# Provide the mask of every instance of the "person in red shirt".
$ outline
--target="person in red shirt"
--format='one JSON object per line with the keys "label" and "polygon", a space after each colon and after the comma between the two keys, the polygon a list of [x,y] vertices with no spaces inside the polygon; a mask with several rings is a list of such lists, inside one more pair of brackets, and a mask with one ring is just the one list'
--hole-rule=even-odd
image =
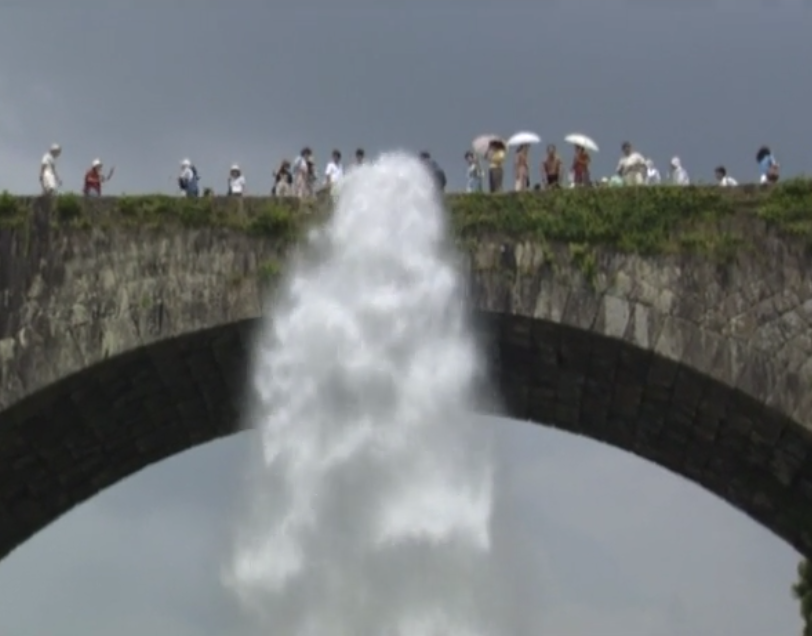
{"label": "person in red shirt", "polygon": [[101,189],[102,183],[109,181],[114,173],[114,167],[112,167],[107,175],[102,174],[102,169],[103,165],[100,159],[95,159],[92,164],[90,169],[85,173],[83,192],[85,196],[101,196]]}
{"label": "person in red shirt", "polygon": [[572,166],[572,181],[574,186],[581,186],[590,185],[590,171],[591,157],[583,146],[575,146],[575,154]]}

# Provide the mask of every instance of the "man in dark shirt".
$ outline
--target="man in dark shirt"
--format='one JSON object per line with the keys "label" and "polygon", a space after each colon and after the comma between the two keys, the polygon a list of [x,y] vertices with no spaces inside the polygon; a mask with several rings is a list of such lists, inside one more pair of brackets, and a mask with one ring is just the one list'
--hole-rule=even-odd
{"label": "man in dark shirt", "polygon": [[438,188],[442,192],[444,192],[447,182],[445,173],[439,165],[430,155],[427,151],[420,152],[420,158],[426,165],[432,174],[434,178]]}

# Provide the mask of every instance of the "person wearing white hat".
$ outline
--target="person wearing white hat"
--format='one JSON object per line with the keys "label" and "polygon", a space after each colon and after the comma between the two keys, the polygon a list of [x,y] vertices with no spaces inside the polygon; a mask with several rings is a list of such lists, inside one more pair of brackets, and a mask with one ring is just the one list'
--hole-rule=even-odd
{"label": "person wearing white hat", "polygon": [[228,195],[240,197],[245,193],[246,180],[238,164],[233,164],[230,169],[228,183]]}
{"label": "person wearing white hat", "polygon": [[110,180],[114,172],[114,167],[111,168],[107,175],[104,175],[102,171],[103,165],[101,160],[97,158],[92,163],[91,168],[85,173],[83,192],[85,196],[101,196],[101,192],[102,184]]}
{"label": "person wearing white hat", "polygon": [[185,196],[193,198],[199,196],[199,175],[196,168],[188,158],[181,161],[181,170],[178,179],[178,185]]}
{"label": "person wearing white hat", "polygon": [[671,170],[670,175],[672,185],[690,185],[690,179],[687,170],[682,165],[680,158],[675,156],[671,159],[670,166]]}
{"label": "person wearing white hat", "polygon": [[55,194],[62,183],[61,179],[58,174],[56,166],[56,160],[61,154],[61,146],[58,144],[52,144],[49,150],[42,158],[39,178],[43,193],[47,195]]}
{"label": "person wearing white hat", "polygon": [[660,185],[662,181],[661,175],[654,162],[652,158],[648,158],[644,161],[647,169],[645,185]]}

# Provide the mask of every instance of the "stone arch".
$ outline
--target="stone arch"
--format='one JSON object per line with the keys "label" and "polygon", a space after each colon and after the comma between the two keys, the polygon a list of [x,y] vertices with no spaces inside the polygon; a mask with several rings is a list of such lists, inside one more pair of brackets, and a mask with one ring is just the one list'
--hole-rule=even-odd
{"label": "stone arch", "polygon": [[[552,321],[501,312],[480,312],[487,335],[495,383],[501,391],[507,416],[550,425],[608,443],[656,463],[701,485],[776,533],[804,553],[812,553],[812,518],[807,512],[810,496],[802,476],[812,474],[812,467],[806,459],[812,440],[800,425],[743,392],[677,362],[625,341]],[[107,359],[52,384],[0,413],[0,558],[79,503],[141,469],[197,445],[237,431],[255,319],[248,319],[165,339]]]}
{"label": "stone arch", "polygon": [[812,436],[802,425],[747,393],[667,357],[617,338],[563,324],[519,315],[493,313],[488,316],[491,325],[494,377],[510,417],[544,424],[605,443],[646,459],[705,488],[808,555],[812,552]]}
{"label": "stone arch", "polygon": [[0,559],[67,511],[106,488],[148,466],[193,447],[239,431],[239,404],[244,394],[252,324],[257,321],[249,319],[169,338],[117,355],[68,376],[15,403],[0,415]]}

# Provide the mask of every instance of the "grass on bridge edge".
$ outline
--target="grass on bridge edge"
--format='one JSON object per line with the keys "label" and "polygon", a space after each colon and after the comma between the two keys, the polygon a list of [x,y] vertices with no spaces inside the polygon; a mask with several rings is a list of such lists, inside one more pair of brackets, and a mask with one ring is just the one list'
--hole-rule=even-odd
{"label": "grass on bridge edge", "polygon": [[[750,186],[723,188],[716,186],[674,186],[568,189],[556,191],[497,194],[449,194],[445,198],[455,232],[461,241],[474,240],[481,235],[606,248],[649,255],[690,252],[728,259],[754,242],[753,221],[800,239],[812,248],[812,179],[794,179],[770,187]],[[147,226],[223,227],[288,241],[294,240],[306,228],[329,214],[329,198],[312,201],[266,197],[190,199],[161,195],[85,198],[67,193],[50,200],[38,197],[17,197],[4,192],[0,196],[0,230],[28,227],[30,219],[39,211],[49,211],[52,224],[80,229],[128,225]]]}

